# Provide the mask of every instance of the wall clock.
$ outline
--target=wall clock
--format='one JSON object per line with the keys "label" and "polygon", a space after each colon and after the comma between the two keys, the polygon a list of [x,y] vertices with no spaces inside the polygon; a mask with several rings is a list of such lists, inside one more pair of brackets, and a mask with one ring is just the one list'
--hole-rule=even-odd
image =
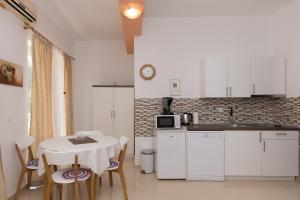
{"label": "wall clock", "polygon": [[151,80],[155,77],[156,73],[156,70],[154,66],[150,64],[147,64],[143,65],[140,69],[140,76],[145,80]]}

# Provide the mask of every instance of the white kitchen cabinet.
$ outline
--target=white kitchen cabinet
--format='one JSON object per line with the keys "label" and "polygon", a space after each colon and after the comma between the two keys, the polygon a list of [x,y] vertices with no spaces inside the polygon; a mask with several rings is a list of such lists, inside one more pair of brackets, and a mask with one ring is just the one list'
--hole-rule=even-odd
{"label": "white kitchen cabinet", "polygon": [[158,179],[186,179],[186,151],[185,130],[156,130],[156,146],[155,144],[156,151],[156,173]]}
{"label": "white kitchen cabinet", "polygon": [[259,131],[226,131],[225,134],[225,175],[230,176],[261,176],[261,150],[260,135]]}
{"label": "white kitchen cabinet", "polygon": [[267,132],[262,132],[262,172],[262,176],[298,176],[298,172],[299,168],[298,166],[299,152],[299,146],[298,141],[299,133],[294,131],[292,132],[279,132],[269,131]]}
{"label": "white kitchen cabinet", "polygon": [[228,61],[228,76],[227,74],[228,81],[228,85],[227,83],[228,89],[228,96],[233,97],[250,97],[251,93],[250,88],[250,58],[245,57],[242,57],[238,58],[229,58]]}
{"label": "white kitchen cabinet", "polygon": [[205,70],[201,70],[203,80],[201,83],[202,92],[202,96],[207,97],[250,97],[250,58],[239,58],[210,58],[205,60],[204,69]]}
{"label": "white kitchen cabinet", "polygon": [[202,73],[202,75],[204,79],[203,88],[205,98],[206,97],[226,97],[227,95],[228,89],[226,92],[227,84],[227,58],[209,58],[205,60],[203,75]]}
{"label": "white kitchen cabinet", "polygon": [[93,102],[92,107],[93,111],[92,124],[94,130],[98,130],[102,131],[105,135],[112,136],[114,135],[114,121],[112,117],[113,117],[114,97],[113,99],[114,93],[113,88],[107,87],[94,87],[93,90]]}
{"label": "white kitchen cabinet", "polygon": [[118,138],[122,136],[125,136],[129,138],[129,141],[127,151],[127,155],[134,155],[134,91],[133,87],[93,87],[93,93],[92,114],[93,112],[92,122],[93,130],[98,130],[102,131],[104,135],[114,136]]}
{"label": "white kitchen cabinet", "polygon": [[285,59],[281,57],[262,57],[258,58],[252,58],[251,61],[251,85],[252,89],[251,94],[254,95],[285,95],[286,93],[286,76]]}

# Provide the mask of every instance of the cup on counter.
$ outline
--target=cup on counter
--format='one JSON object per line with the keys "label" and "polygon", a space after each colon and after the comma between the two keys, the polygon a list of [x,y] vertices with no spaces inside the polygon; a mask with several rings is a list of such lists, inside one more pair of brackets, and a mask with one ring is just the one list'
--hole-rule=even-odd
{"label": "cup on counter", "polygon": [[193,124],[199,124],[199,113],[197,112],[193,112]]}

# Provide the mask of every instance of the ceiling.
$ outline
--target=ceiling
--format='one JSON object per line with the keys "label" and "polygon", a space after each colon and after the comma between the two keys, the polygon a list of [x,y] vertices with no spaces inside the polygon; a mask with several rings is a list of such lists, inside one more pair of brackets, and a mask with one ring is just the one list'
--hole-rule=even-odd
{"label": "ceiling", "polygon": [[[45,12],[70,35],[76,40],[118,40],[123,39],[123,34],[121,20],[119,12],[119,0],[54,0],[48,1],[40,0],[36,0],[41,8]],[[145,17],[193,17],[216,16],[264,16],[271,15],[296,0],[145,0]]]}

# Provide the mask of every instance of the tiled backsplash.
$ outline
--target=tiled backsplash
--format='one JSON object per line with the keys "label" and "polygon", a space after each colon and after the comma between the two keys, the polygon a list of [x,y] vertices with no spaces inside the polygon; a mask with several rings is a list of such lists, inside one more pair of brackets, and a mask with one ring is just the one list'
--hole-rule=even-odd
{"label": "tiled backsplash", "polygon": [[[281,98],[259,97],[253,98],[209,98],[201,99],[197,98],[191,99],[184,98],[174,99],[172,106],[173,112],[179,114],[186,112],[199,112],[199,123],[229,123],[229,107],[233,107],[234,111],[235,121],[239,123],[273,123],[288,125],[295,125],[300,127],[300,97],[294,98]],[[135,136],[140,136],[149,137],[153,136],[154,130],[154,115],[159,114],[162,110],[162,100],[159,98],[143,98],[139,99],[135,99]]]}

